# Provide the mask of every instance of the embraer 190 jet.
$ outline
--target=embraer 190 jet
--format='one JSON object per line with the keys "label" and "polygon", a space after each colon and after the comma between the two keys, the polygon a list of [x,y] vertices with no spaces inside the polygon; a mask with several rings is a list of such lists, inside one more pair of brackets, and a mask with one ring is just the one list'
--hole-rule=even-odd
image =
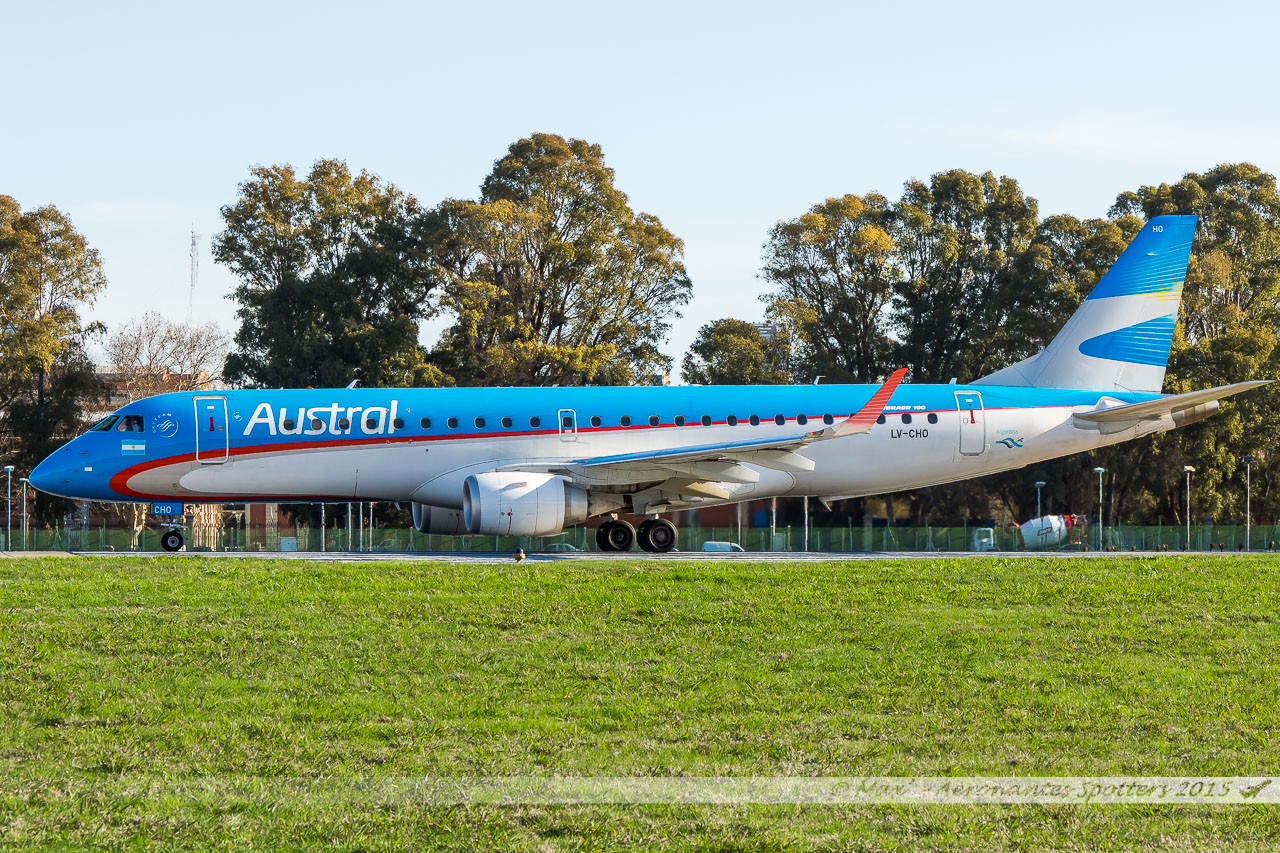
{"label": "embraer 190 jet", "polygon": [[[52,494],[98,501],[268,502],[389,501],[410,503],[415,527],[424,533],[538,536],[604,516],[596,537],[601,550],[669,551],[676,545],[676,530],[663,512],[779,496],[817,496],[825,501],[924,487],[1003,471],[1188,425],[1216,413],[1220,399],[1265,383],[1257,380],[1165,397],[1161,392],[1196,225],[1195,216],[1160,216],[1147,223],[1050,344],[1037,355],[966,385],[901,384],[907,370],[899,369],[882,385],[239,390],[163,394],[127,405],[46,458],[28,478],[35,487]],[[619,512],[644,517],[637,531]],[[182,544],[176,531],[164,543],[174,551]]]}

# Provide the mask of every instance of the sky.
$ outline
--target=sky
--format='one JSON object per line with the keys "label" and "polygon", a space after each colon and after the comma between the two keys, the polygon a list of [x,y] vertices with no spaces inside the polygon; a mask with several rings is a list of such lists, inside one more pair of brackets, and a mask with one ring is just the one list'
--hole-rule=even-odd
{"label": "sky", "polygon": [[181,321],[188,313],[190,231],[201,235],[194,318],[235,330],[232,275],[211,260],[209,241],[221,229],[220,212],[255,165],[290,163],[303,170],[318,158],[339,157],[432,204],[446,198],[474,198],[484,176],[512,142],[539,130],[599,143],[634,209],[657,215],[683,242],[695,297],[673,324],[666,351],[678,363],[702,324],[724,317],[761,319],[760,251],[770,227],[833,195],[877,191],[896,198],[904,181],[955,168],[1009,175],[1040,202],[1041,215],[1103,216],[1118,193],[1242,159],[1280,171],[1280,101],[1275,43],[1280,17],[1274,6],[1164,2],[1110,3],[469,3],[24,3],[0,0],[0,190],[27,208],[51,203],[64,210],[103,257],[110,287],[86,313],[113,328],[150,309]]}

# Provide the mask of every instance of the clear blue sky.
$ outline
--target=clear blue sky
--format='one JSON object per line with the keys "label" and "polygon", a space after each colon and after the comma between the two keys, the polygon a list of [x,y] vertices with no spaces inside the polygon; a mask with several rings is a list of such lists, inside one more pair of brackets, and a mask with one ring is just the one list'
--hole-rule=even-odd
{"label": "clear blue sky", "polygon": [[955,167],[1015,176],[1047,213],[1102,216],[1119,191],[1246,158],[1273,172],[1280,169],[1278,18],[1273,6],[1217,3],[875,3],[366,3],[2,3],[0,38],[4,96],[0,106],[0,190],[27,206],[51,203],[63,208],[104,257],[111,287],[89,313],[111,326],[153,307],[177,320],[186,317],[189,228],[203,235],[197,316],[235,329],[230,276],[209,258],[209,241],[250,166],[339,156],[432,204],[445,197],[474,197],[480,181],[510,142],[535,130],[599,142],[635,208],[655,214],[683,241],[696,296],[674,328],[666,351],[679,359],[701,324],[725,316],[760,318],[759,250],[770,226],[831,195],[878,190],[895,197],[904,180]]}

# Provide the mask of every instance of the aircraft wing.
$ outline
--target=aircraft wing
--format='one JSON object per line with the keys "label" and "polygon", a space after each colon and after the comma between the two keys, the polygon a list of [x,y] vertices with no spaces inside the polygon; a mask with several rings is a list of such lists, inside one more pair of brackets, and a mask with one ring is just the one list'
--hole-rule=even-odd
{"label": "aircraft wing", "polygon": [[759,480],[759,473],[746,467],[746,463],[769,469],[792,472],[813,471],[814,462],[797,451],[811,443],[841,436],[864,434],[870,430],[907,372],[907,368],[900,368],[880,387],[860,410],[839,423],[818,430],[782,436],[608,455],[568,461],[541,463],[518,463],[503,470],[539,470],[560,473],[582,482],[619,484],[648,481],[679,480],[679,490],[685,494],[723,491],[711,483],[753,483]]}
{"label": "aircraft wing", "polygon": [[1163,397],[1159,399],[1138,403],[1104,408],[1075,415],[1076,419],[1090,422],[1107,423],[1146,420],[1160,420],[1174,412],[1237,394],[1269,383],[1272,380],[1253,380],[1204,390]]}

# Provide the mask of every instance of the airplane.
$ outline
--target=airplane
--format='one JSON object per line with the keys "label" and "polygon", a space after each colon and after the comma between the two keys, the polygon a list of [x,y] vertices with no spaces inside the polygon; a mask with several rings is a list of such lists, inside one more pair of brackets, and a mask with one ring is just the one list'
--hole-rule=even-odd
{"label": "airplane", "polygon": [[[1028,359],[966,384],[904,384],[905,367],[876,385],[312,389],[298,390],[220,390],[163,394],[125,405],[39,463],[28,481],[49,494],[96,501],[262,502],[381,501],[409,503],[415,528],[424,533],[518,536],[552,535],[594,517],[603,517],[595,539],[600,550],[666,552],[676,547],[677,529],[662,513],[781,496],[816,496],[824,502],[928,486],[991,474],[1192,424],[1217,412],[1220,399],[1266,384],[1261,379],[1170,396],[1161,392],[1197,220],[1195,216],[1168,215],[1149,220],[1049,345]],[[169,551],[182,548],[181,534],[171,529],[162,543]],[[644,516],[637,530],[619,514]]]}

